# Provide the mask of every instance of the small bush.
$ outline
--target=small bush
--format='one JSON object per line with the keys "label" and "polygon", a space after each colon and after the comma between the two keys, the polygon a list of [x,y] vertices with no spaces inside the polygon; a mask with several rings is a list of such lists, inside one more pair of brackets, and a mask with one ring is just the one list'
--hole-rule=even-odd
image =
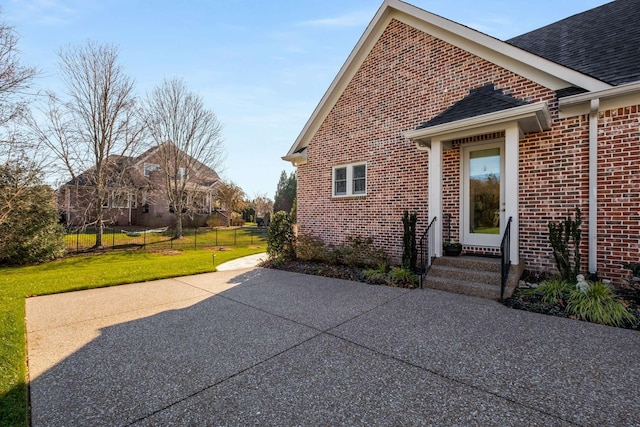
{"label": "small bush", "polygon": [[387,271],[388,267],[386,261],[383,261],[378,264],[377,268],[373,269],[367,269],[363,270],[363,275],[368,282],[373,283],[386,283]]}
{"label": "small bush", "polygon": [[555,305],[568,300],[570,293],[574,290],[575,286],[565,281],[554,279],[548,280],[541,283],[538,287],[526,290],[525,294],[541,294],[541,299],[545,304]]}
{"label": "small bush", "polygon": [[222,225],[222,222],[220,218],[217,213],[213,213],[213,214],[209,216],[205,222],[208,227],[218,227]]}
{"label": "small bush", "polygon": [[409,270],[404,268],[398,267],[393,267],[389,273],[389,277],[392,283],[399,285],[403,285],[411,287],[415,287],[418,281],[418,276],[413,273]]}
{"label": "small bush", "polygon": [[586,293],[573,289],[570,293],[569,301],[565,310],[570,314],[575,315],[582,320],[612,326],[620,327],[626,324],[635,322],[635,317],[620,300],[616,298],[611,288],[607,285],[601,282],[597,282],[590,285]]}
{"label": "small bush", "polygon": [[580,250],[581,236],[581,228],[582,222],[580,209],[576,208],[574,219],[567,217],[562,221],[557,224],[553,222],[548,223],[549,238],[553,251],[554,258],[561,278],[566,281],[573,281],[580,274],[581,262],[581,254]]}
{"label": "small bush", "polygon": [[309,261],[326,262],[335,264],[337,260],[337,253],[334,247],[330,245],[326,245],[320,238],[310,235],[301,235],[297,237],[296,246],[296,257],[302,260]]}
{"label": "small bush", "polygon": [[282,210],[273,215],[268,231],[267,252],[271,260],[275,262],[285,262],[295,258],[295,237],[293,229],[293,225],[287,213]]}
{"label": "small bush", "polygon": [[370,268],[375,267],[382,262],[387,263],[388,257],[384,250],[377,248],[373,246],[373,238],[369,237],[363,238],[359,236],[349,236],[344,244],[338,248],[338,261],[341,263],[350,267],[359,267]]}

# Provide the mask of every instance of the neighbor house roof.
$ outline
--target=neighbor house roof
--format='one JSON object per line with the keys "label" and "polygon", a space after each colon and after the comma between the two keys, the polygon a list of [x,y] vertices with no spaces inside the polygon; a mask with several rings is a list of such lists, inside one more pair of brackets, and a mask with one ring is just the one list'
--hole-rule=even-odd
{"label": "neighbor house roof", "polygon": [[435,117],[419,126],[417,129],[422,129],[443,124],[491,113],[529,104],[529,102],[515,98],[509,94],[504,94],[502,90],[496,90],[492,83],[482,87],[470,90],[469,95],[457,102],[447,109]]}
{"label": "neighbor house roof", "polygon": [[636,0],[617,0],[612,2],[570,17],[506,41],[509,44],[613,85],[618,85],[640,81],[640,2]]}
{"label": "neighbor house roof", "polygon": [[[116,175],[119,176],[134,163],[136,159],[128,156],[114,155],[110,155],[105,161],[104,163],[106,167],[112,167]],[[73,186],[86,187],[95,185],[95,178],[96,168],[95,165],[80,174],[75,179],[71,179],[62,186]],[[116,184],[111,182],[108,184]]]}

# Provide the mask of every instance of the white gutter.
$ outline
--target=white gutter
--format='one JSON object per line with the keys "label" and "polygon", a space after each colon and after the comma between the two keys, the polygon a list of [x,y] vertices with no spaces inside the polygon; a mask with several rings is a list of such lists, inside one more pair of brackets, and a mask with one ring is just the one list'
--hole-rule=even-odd
{"label": "white gutter", "polygon": [[588,266],[589,272],[593,275],[597,275],[598,229],[598,128],[598,115],[600,104],[600,99],[590,99],[589,126],[589,212],[588,249]]}

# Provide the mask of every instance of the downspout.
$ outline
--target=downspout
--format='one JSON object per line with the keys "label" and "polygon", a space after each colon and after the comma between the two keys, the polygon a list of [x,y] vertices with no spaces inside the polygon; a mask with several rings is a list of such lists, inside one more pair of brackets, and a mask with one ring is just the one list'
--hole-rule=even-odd
{"label": "downspout", "polygon": [[597,278],[598,242],[598,237],[597,233],[598,227],[598,135],[598,116],[600,99],[592,99],[590,102],[589,125],[589,213],[588,217],[589,221],[588,240],[588,266],[590,275]]}

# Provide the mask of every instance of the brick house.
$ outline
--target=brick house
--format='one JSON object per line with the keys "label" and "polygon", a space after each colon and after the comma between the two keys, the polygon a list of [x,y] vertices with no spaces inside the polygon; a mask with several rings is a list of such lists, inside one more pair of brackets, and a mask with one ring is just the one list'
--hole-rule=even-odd
{"label": "brick house", "polygon": [[504,42],[398,0],[385,0],[284,159],[298,167],[298,233],[317,236],[329,243],[341,243],[349,235],[372,236],[399,263],[402,250],[402,211],[417,211],[419,237],[433,220],[432,253],[441,258],[446,239],[462,242],[465,253],[498,254],[506,225],[510,221],[509,254],[514,267],[551,271],[555,269],[546,224],[570,216],[579,206],[583,220],[583,270],[618,283],[626,274],[623,263],[638,262],[640,230],[640,8],[636,0],[618,0]]}
{"label": "brick house", "polygon": [[[162,165],[174,162],[163,162],[164,157],[160,153],[160,147],[156,146],[136,157],[110,156],[112,176],[108,185],[108,195],[103,205],[103,217],[107,224],[125,226],[161,227],[174,225],[175,215],[166,195],[167,175]],[[216,188],[220,181],[218,174],[213,170],[198,162],[189,161],[190,165],[198,165],[191,170],[184,164],[178,165],[174,175],[177,180],[189,179],[185,186],[190,208],[183,224],[188,227],[202,226],[212,214],[221,215],[219,223],[226,223],[226,218],[216,199]],[[95,206],[94,185],[92,179],[93,167],[78,176],[76,180],[69,181],[58,190],[58,208],[66,226],[81,226],[94,223],[96,219]]]}

